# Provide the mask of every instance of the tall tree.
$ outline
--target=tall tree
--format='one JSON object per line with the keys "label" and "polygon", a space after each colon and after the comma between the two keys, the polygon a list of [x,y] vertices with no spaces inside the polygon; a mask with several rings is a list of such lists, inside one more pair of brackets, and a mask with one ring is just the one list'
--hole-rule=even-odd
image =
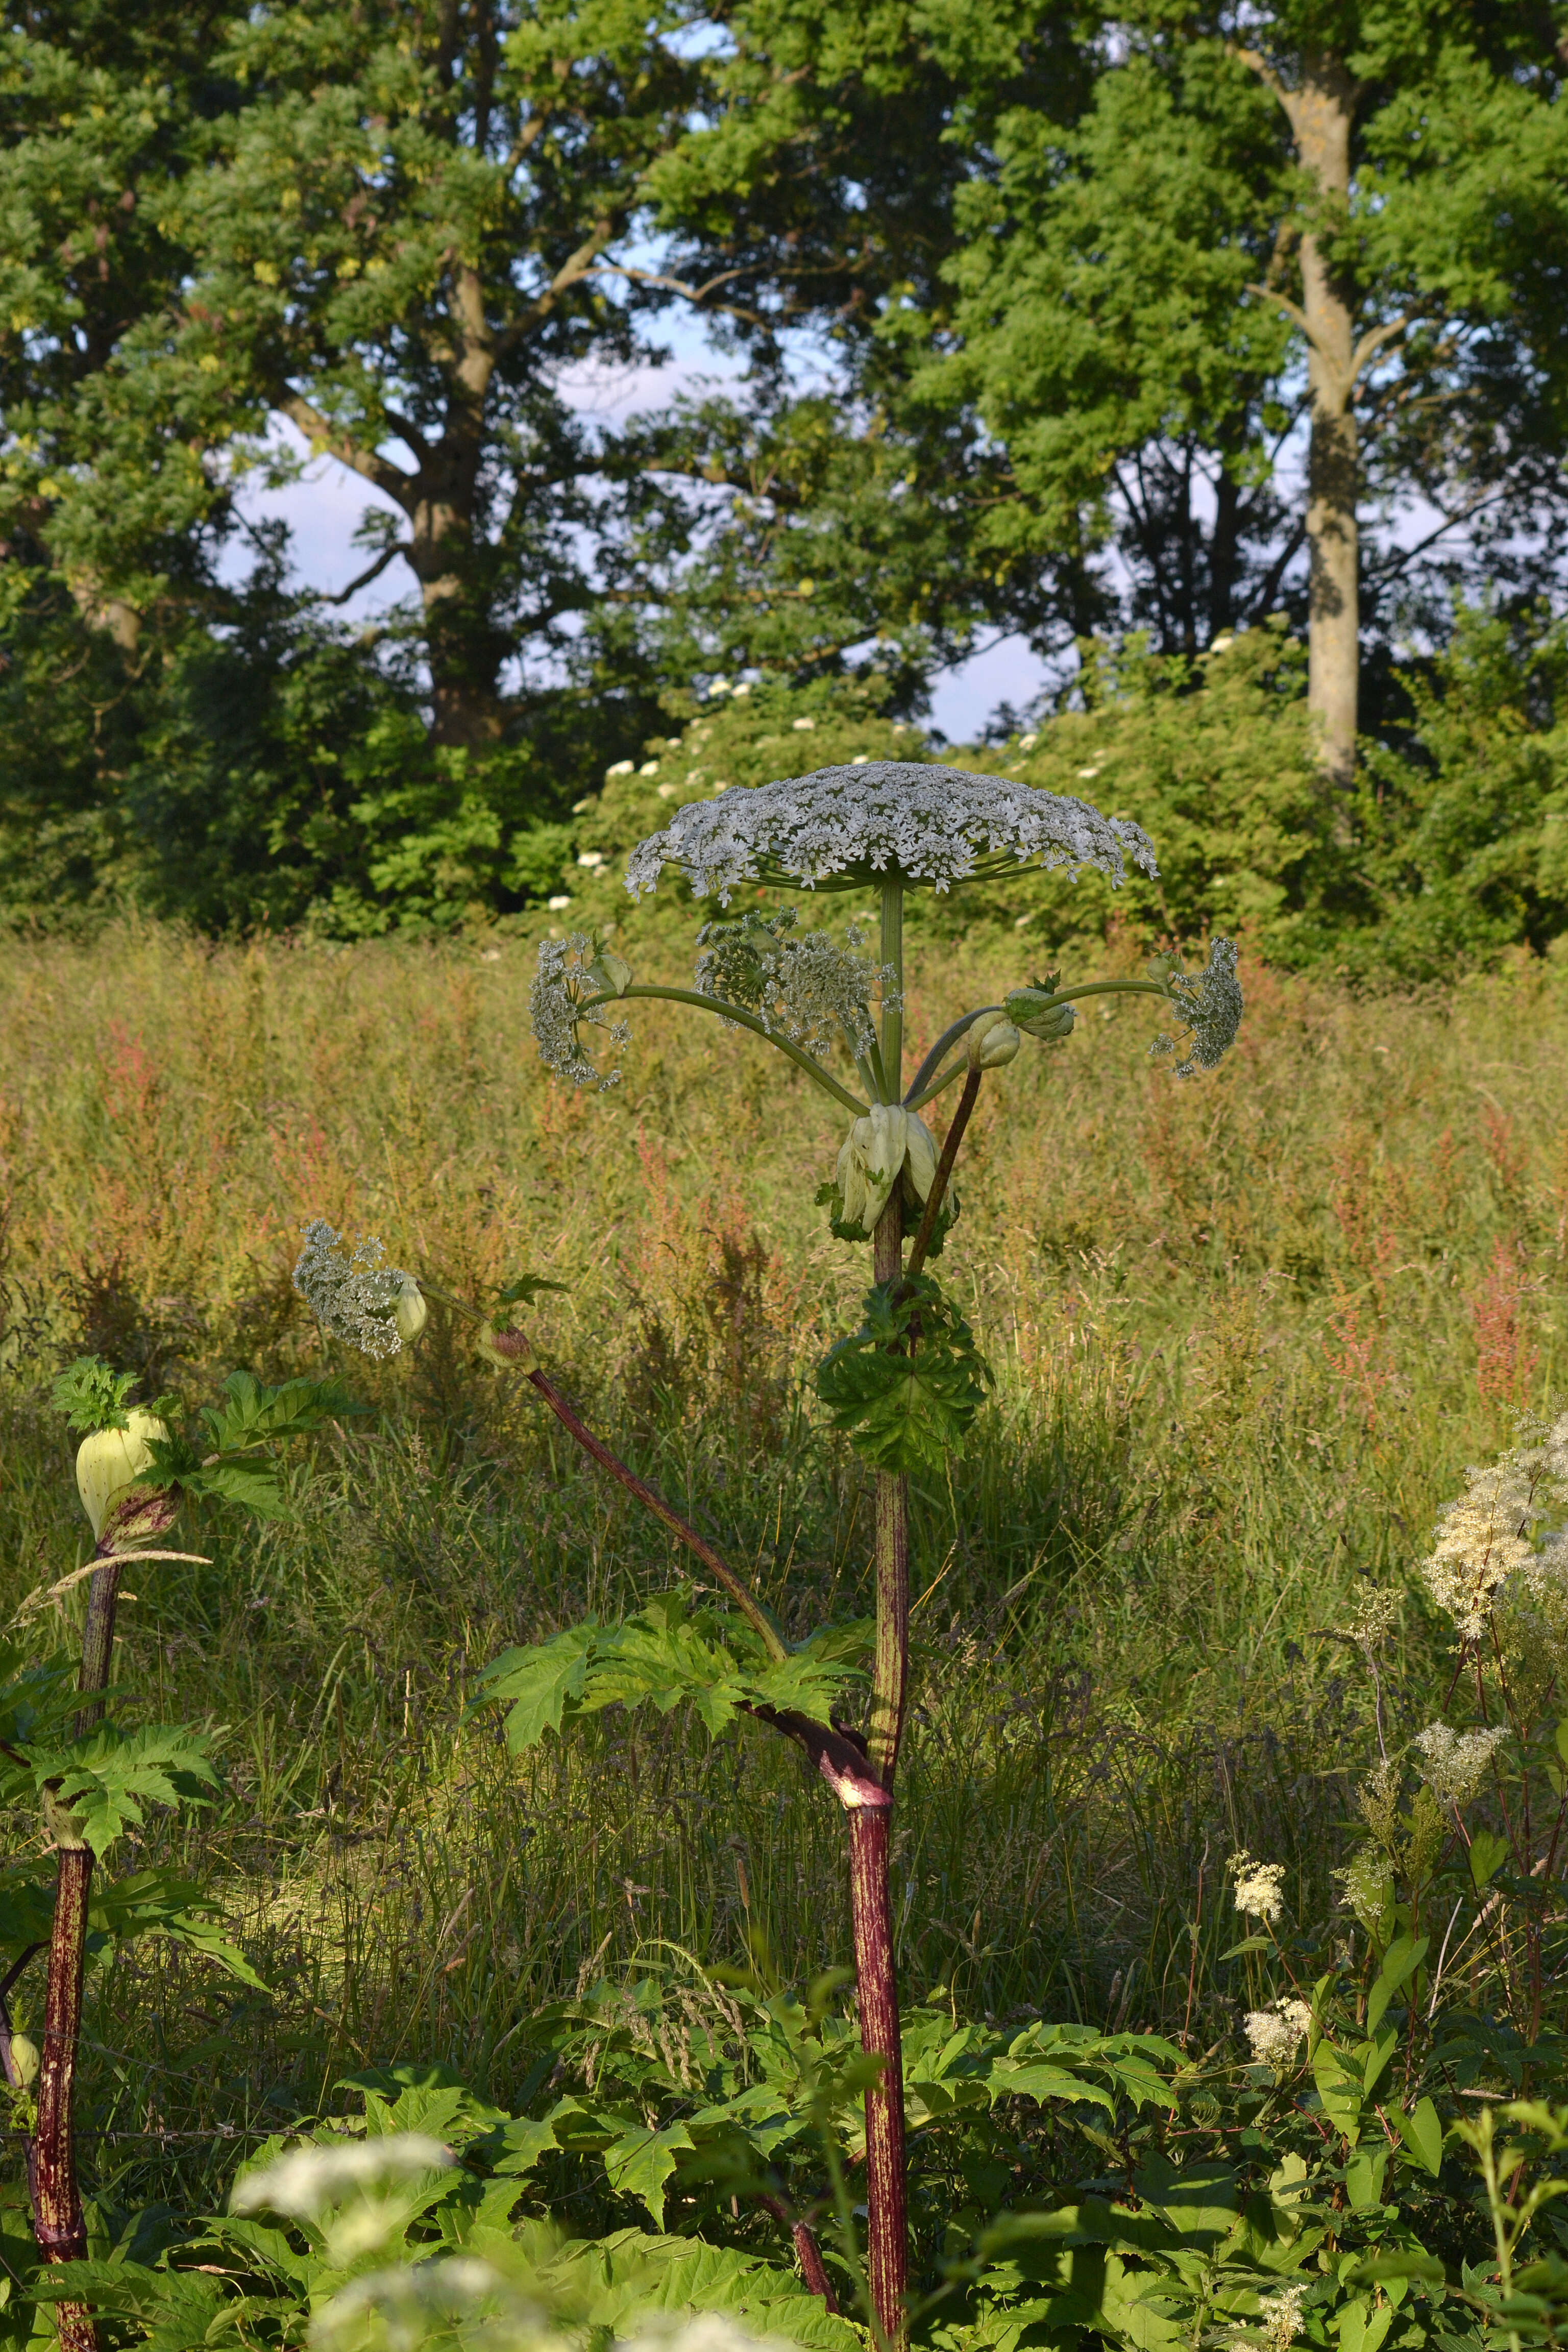
{"label": "tall tree", "polygon": [[[928,399],[973,404],[1007,453],[1014,481],[988,527],[996,543],[1051,556],[1086,529],[1109,541],[1131,467],[1180,467],[1195,450],[1211,486],[1208,626],[1232,620],[1238,513],[1267,526],[1280,460],[1304,389],[1308,446],[1304,499],[1272,551],[1260,547],[1239,618],[1278,590],[1298,530],[1309,553],[1310,695],[1330,776],[1346,782],[1355,757],[1363,510],[1368,498],[1427,501],[1454,521],[1506,509],[1510,490],[1539,494],[1531,452],[1553,457],[1563,443],[1568,325],[1559,289],[1568,222],[1568,117],[1561,104],[1560,10],[1524,0],[1417,0],[1396,11],[1348,0],[1192,11],[1157,3],[1104,26],[1101,70],[1087,106],[1068,126],[991,96],[1014,64],[988,54],[966,116],[973,174],[956,200],[961,236],[941,298],[889,313],[883,334],[928,354],[916,381]],[[929,37],[951,52],[963,47],[966,12],[950,12]]]}

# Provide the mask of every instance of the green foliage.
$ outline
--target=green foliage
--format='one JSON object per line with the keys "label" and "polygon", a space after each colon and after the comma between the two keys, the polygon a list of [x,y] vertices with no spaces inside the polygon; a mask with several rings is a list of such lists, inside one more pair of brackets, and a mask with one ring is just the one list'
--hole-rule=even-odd
{"label": "green foliage", "polygon": [[117,1373],[99,1357],[78,1358],[53,1382],[50,1400],[56,1411],[66,1416],[68,1428],[80,1433],[129,1428],[127,1400],[139,1377],[134,1373]]}
{"label": "green foliage", "polygon": [[783,1661],[771,1658],[754,1628],[747,1622],[672,1593],[657,1599],[624,1623],[605,1625],[593,1617],[531,1648],[507,1650],[482,1672],[475,1705],[505,1704],[507,1741],[514,1753],[533,1747],[545,1733],[616,1704],[633,1708],[648,1699],[661,1714],[689,1703],[713,1738],[731,1726],[738,1713],[758,1706],[797,1711],[826,1723],[842,1692],[862,1678],[858,1660],[868,1646],[868,1629],[863,1624],[824,1628],[794,1645]]}
{"label": "green foliage", "polygon": [[195,1496],[204,1496],[235,1502],[257,1517],[283,1518],[288,1507],[272,1463],[253,1458],[259,1450],[306,1434],[362,1410],[336,1379],[299,1378],[268,1388],[248,1370],[237,1370],[228,1374],[221,1404],[202,1408],[205,1451],[182,1437],[149,1440],[150,1480]]}
{"label": "green foliage", "polygon": [[948,1455],[960,1452],[992,1378],[965,1320],[930,1276],[875,1285],[865,1296],[865,1318],[858,1331],[836,1342],[816,1370],[815,1385],[834,1428],[847,1433],[862,1458],[880,1469],[939,1475]]}

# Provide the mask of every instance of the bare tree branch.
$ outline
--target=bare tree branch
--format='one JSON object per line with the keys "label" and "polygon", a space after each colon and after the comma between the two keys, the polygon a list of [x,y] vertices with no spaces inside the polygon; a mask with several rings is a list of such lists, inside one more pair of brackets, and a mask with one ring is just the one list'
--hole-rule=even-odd
{"label": "bare tree branch", "polygon": [[276,403],[279,412],[289,417],[306,437],[387,494],[406,511],[414,496],[414,478],[374,451],[363,449],[331,424],[321,410],[299,394],[290,392]]}

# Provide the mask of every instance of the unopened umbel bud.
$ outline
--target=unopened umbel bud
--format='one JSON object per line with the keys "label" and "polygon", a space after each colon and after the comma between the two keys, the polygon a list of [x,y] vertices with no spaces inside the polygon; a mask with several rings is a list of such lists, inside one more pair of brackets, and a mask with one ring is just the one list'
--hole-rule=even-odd
{"label": "unopened umbel bud", "polygon": [[606,950],[600,952],[589,969],[589,975],[606,992],[619,998],[624,996],[632,982],[632,969],[625,960]]}
{"label": "unopened umbel bud", "polygon": [[97,1539],[100,1536],[113,1496],[140,1479],[153,1463],[148,1439],[166,1441],[170,1433],[161,1418],[134,1409],[129,1412],[127,1428],[98,1431],[83,1440],[78,1451],[76,1471],[79,1492]]}
{"label": "unopened umbel bud", "polygon": [[905,1159],[911,1115],[900,1106],[873,1105],[868,1115],[856,1118],[838,1157],[837,1177],[845,1222],[870,1231],[875,1225],[899,1178]]}
{"label": "unopened umbel bud", "polygon": [[401,1341],[411,1345],[422,1334],[428,1318],[427,1304],[418,1284],[412,1276],[405,1275],[394,1303],[394,1318]]}
{"label": "unopened umbel bud", "polygon": [[1021,1043],[1019,1029],[1009,1020],[999,1020],[991,1023],[976,1022],[969,1031],[968,1057],[971,1067],[984,1071],[1003,1066],[1016,1055]]}
{"label": "unopened umbel bud", "polygon": [[1018,1028],[1037,1038],[1052,1043],[1067,1037],[1074,1026],[1076,1009],[1072,1003],[1058,1002],[1044,990],[1022,988],[1009,992],[1005,1001],[1007,1015]]}
{"label": "unopened umbel bud", "polygon": [[38,2045],[26,2033],[13,2032],[10,2042],[12,2061],[19,2087],[26,2088],[31,2085],[38,2074],[41,2059]]}

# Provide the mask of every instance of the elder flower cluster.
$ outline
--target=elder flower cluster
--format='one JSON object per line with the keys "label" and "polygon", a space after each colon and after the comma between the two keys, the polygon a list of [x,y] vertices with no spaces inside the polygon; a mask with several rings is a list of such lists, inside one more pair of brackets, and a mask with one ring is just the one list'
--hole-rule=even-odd
{"label": "elder flower cluster", "polygon": [[1237,1912],[1271,1923],[1280,1916],[1283,1907],[1283,1865],[1255,1862],[1245,1850],[1232,1856],[1227,1867],[1235,1880],[1234,1900]]}
{"label": "elder flower cluster", "polygon": [[700,992],[754,1013],[770,1034],[776,1031],[819,1059],[826,1056],[837,1035],[844,1038],[857,1055],[868,1052],[875,1039],[868,1005],[873,998],[892,1007],[899,1003],[894,970],[859,956],[866,934],[852,924],[842,947],[823,929],[794,937],[796,911],[787,908],[767,917],[750,909],[736,921],[708,923],[699,931],[695,986]]}
{"label": "elder flower cluster", "polygon": [[1468,1644],[1479,1642],[1506,1588],[1521,1601],[1559,1617],[1568,1606],[1568,1413],[1551,1425],[1529,1416],[1521,1420],[1521,1441],[1492,1465],[1468,1470],[1466,1491],[1445,1509],[1437,1524],[1434,1551],[1421,1565],[1429,1591]]}
{"label": "elder flower cluster", "polygon": [[627,865],[626,885],[635,898],[655,888],[665,864],[677,866],[699,895],[716,893],[724,906],[735,887],[749,879],[809,888],[829,882],[864,883],[889,872],[943,892],[954,883],[1038,860],[1042,867],[1095,868],[1117,886],[1125,879],[1127,858],[1151,876],[1157,872],[1152,845],[1140,827],[1127,820],[1109,819],[1077,797],[1056,795],[1005,779],[920,762],[869,762],[863,766],[838,766],[684,805],[667,828],[639,844]]}
{"label": "elder flower cluster", "polygon": [[1419,1753],[1418,1771],[1440,1806],[1462,1806],[1475,1796],[1498,1749],[1505,1743],[1509,1736],[1506,1727],[1479,1729],[1461,1734],[1439,1720],[1434,1722],[1415,1736],[1414,1746]]}
{"label": "elder flower cluster", "polygon": [[1310,2005],[1298,1998],[1289,1997],[1276,2000],[1266,2009],[1245,2015],[1244,2028],[1255,2063],[1283,2066],[1290,2063],[1311,2021]]}
{"label": "elder flower cluster", "polygon": [[303,1227],[304,1245],[292,1275],[293,1285],[327,1332],[375,1359],[390,1358],[424,1328],[427,1310],[416,1281],[403,1269],[388,1265],[381,1241],[366,1235],[350,1246],[324,1220],[313,1219]]}

